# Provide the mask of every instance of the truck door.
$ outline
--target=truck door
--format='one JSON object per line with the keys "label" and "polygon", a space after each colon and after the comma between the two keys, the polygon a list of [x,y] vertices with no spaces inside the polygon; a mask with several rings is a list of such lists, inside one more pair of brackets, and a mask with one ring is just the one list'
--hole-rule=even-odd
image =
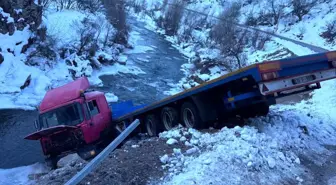
{"label": "truck door", "polygon": [[83,130],[86,142],[89,143],[93,142],[99,139],[101,131],[103,126],[102,124],[103,116],[100,111],[100,109],[97,103],[97,100],[89,100],[84,107],[85,111],[85,115],[86,117],[87,123],[84,127],[86,128]]}

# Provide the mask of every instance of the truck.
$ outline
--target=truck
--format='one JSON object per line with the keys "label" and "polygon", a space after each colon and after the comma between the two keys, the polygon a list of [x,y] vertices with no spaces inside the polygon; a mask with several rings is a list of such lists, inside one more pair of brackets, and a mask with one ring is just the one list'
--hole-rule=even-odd
{"label": "truck", "polygon": [[112,140],[135,119],[139,119],[141,123],[137,132],[146,133],[150,136],[155,136],[162,131],[171,129],[180,123],[189,128],[202,129],[219,120],[225,120],[239,116],[245,118],[268,115],[270,105],[275,105],[277,98],[322,88],[320,82],[336,78],[336,50],[323,53],[264,62],[248,66],[161,100],[150,104],[135,105],[130,101],[109,104],[103,93],[89,89],[90,85],[87,77],[82,77],[70,83],[47,92],[39,107],[39,115],[35,125],[37,131],[24,138],[30,140],[39,140],[46,158],[55,162],[60,156],[76,152],[83,158],[89,158],[96,155],[99,147],[104,147],[104,142]]}

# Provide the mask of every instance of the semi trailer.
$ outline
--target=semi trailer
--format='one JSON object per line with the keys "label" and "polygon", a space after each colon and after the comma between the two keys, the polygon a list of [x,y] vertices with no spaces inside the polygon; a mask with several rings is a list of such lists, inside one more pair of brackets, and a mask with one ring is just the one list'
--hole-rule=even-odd
{"label": "semi trailer", "polygon": [[109,104],[102,92],[89,90],[90,85],[87,77],[82,77],[70,83],[47,92],[39,107],[39,115],[35,125],[37,131],[24,138],[31,140],[39,140],[45,156],[54,161],[59,157],[68,153],[76,152],[85,158],[96,155],[98,146],[104,146],[104,142],[113,140],[128,124],[137,118],[141,122],[139,132],[146,132],[150,136],[155,136],[163,130],[169,130],[180,123],[187,127],[199,129],[204,128],[217,121],[229,119],[238,115],[245,118],[259,116],[264,116],[268,114],[270,105],[276,104],[277,98],[321,88],[320,82],[336,78],[336,51],[264,62],[248,66],[172,96],[150,104],[135,105],[130,101]]}

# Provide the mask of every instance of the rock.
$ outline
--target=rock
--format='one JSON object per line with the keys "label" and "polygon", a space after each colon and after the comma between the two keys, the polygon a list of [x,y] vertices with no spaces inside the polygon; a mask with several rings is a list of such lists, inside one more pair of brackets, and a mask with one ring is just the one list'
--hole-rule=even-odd
{"label": "rock", "polygon": [[169,158],[167,154],[163,155],[165,156],[160,157],[160,161],[165,164],[168,162]]}
{"label": "rock", "polygon": [[2,54],[0,52],[0,64],[2,64],[4,60],[4,58]]}
{"label": "rock", "polygon": [[175,139],[172,138],[168,139],[166,143],[169,145],[172,145],[177,143],[179,142]]}
{"label": "rock", "polygon": [[177,148],[174,148],[173,151],[175,155],[180,155],[181,153],[181,149]]}
{"label": "rock", "polygon": [[275,160],[273,158],[269,157],[268,159],[267,157],[267,162],[270,168],[274,168],[276,164]]}
{"label": "rock", "polygon": [[71,154],[69,155],[68,155],[62,158],[57,162],[57,166],[58,168],[62,168],[68,166],[75,166],[75,164],[85,163],[85,161],[81,158],[79,158],[81,157],[77,155],[79,154]]}
{"label": "rock", "polygon": [[117,63],[119,63],[121,65],[126,65],[126,61],[117,61]]}
{"label": "rock", "polygon": [[198,148],[196,147],[189,149],[186,151],[186,154],[190,155],[197,152],[198,150]]}
{"label": "rock", "polygon": [[187,140],[186,137],[182,136],[180,139],[181,142],[183,142]]}

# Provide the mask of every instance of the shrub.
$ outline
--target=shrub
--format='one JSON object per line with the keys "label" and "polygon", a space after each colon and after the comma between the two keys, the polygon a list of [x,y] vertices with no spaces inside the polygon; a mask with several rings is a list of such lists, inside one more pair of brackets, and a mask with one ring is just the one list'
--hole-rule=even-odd
{"label": "shrub", "polygon": [[336,39],[336,18],[335,20],[328,23],[326,25],[324,28],[324,31],[319,35],[323,38],[329,43],[335,43]]}

